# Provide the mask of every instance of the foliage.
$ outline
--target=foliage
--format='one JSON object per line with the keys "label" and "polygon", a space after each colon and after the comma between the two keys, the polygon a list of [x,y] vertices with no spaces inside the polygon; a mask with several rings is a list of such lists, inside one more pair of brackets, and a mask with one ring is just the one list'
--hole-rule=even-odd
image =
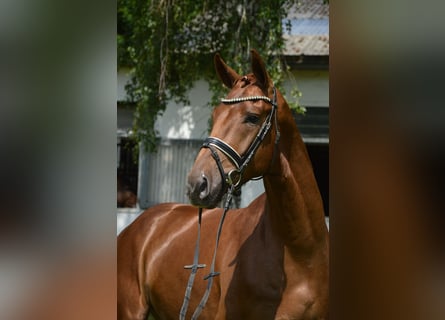
{"label": "foliage", "polygon": [[[209,104],[214,105],[223,94],[224,90],[213,69],[213,56],[218,51],[238,73],[247,73],[246,66],[250,65],[250,49],[255,48],[263,57],[274,82],[279,86],[287,69],[281,58],[284,47],[282,22],[289,7],[299,1],[295,0],[229,0],[225,1],[167,0],[118,0],[118,65],[131,68],[132,82],[127,87],[127,91],[132,101],[136,102],[134,129],[137,141],[142,141],[147,149],[154,150],[156,143],[156,133],[153,127],[157,117],[163,113],[169,99],[174,99],[178,102],[188,103],[187,93],[196,79],[208,80],[213,97]],[[298,98],[300,92],[290,92],[293,97]]]}

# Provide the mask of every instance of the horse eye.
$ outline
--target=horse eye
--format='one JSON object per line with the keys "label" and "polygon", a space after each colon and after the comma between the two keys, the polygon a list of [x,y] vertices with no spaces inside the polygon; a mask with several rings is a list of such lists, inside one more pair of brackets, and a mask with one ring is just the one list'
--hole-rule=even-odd
{"label": "horse eye", "polygon": [[258,115],[252,114],[248,114],[245,118],[244,123],[257,124],[259,122],[260,118]]}

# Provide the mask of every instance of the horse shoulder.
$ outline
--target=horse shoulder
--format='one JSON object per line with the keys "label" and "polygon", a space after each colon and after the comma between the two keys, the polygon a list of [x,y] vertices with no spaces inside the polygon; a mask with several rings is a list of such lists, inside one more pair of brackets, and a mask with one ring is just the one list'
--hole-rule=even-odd
{"label": "horse shoulder", "polygon": [[168,237],[171,237],[171,228],[176,228],[190,218],[192,213],[191,207],[179,204],[167,203],[154,206],[146,210],[119,234],[117,239],[118,297],[118,309],[119,319],[144,319],[147,315],[151,301],[149,301],[150,292],[148,291],[152,281],[155,276],[156,269],[152,268],[154,261],[162,258],[162,251],[166,249],[166,244],[168,244]]}

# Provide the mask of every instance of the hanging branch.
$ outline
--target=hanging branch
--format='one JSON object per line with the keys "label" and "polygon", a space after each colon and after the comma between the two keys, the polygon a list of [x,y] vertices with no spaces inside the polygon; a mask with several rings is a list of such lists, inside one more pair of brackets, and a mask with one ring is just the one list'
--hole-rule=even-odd
{"label": "hanging branch", "polygon": [[[126,87],[129,98],[136,103],[135,119],[133,129],[137,141],[142,142],[146,150],[155,150],[157,133],[154,127],[156,119],[165,109],[168,100],[173,99],[178,102],[188,103],[188,91],[197,79],[208,80],[213,97],[208,103],[214,105],[223,93],[224,89],[214,75],[213,64],[213,55],[218,52],[239,69],[247,64],[250,48],[256,48],[264,57],[274,82],[279,85],[287,68],[283,65],[282,54],[284,48],[282,20],[286,17],[286,10],[298,0],[243,0],[242,5],[238,0],[216,1],[176,0],[153,0],[149,1],[131,0],[118,0],[118,65],[131,68],[132,82]],[[236,70],[241,73],[248,70]]]}

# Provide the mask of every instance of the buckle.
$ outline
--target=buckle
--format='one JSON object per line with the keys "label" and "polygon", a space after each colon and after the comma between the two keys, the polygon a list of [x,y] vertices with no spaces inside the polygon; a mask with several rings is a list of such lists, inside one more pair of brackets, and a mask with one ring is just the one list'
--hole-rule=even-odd
{"label": "buckle", "polygon": [[240,184],[242,176],[240,171],[236,169],[232,169],[227,175],[226,178],[226,182],[231,186],[237,187]]}

